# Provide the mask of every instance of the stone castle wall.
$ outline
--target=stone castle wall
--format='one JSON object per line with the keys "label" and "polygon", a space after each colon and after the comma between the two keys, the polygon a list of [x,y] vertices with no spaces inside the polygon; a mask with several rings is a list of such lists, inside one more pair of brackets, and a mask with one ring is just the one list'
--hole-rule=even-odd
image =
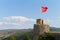
{"label": "stone castle wall", "polygon": [[55,40],[60,40],[60,31],[50,31],[50,28],[48,24],[45,24],[43,19],[37,19],[36,24],[34,24],[34,30],[33,34],[34,32],[33,39],[34,40],[38,40],[38,36],[42,34],[45,35],[43,34],[48,35],[46,34],[51,33],[55,38]]}
{"label": "stone castle wall", "polygon": [[34,24],[34,35],[33,40],[38,40],[38,36],[45,33],[45,32],[49,32],[49,25],[45,24],[44,25],[44,20],[42,19],[37,19],[36,24]]}

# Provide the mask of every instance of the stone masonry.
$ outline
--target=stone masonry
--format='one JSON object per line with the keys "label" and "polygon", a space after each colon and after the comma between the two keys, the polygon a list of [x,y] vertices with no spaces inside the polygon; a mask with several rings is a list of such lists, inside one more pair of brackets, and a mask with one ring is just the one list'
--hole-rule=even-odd
{"label": "stone masonry", "polygon": [[34,33],[33,37],[34,35],[33,40],[38,40],[38,36],[45,33],[49,32],[49,28],[50,29],[48,24],[45,24],[43,19],[37,19],[36,24],[34,24],[34,30],[33,35]]}

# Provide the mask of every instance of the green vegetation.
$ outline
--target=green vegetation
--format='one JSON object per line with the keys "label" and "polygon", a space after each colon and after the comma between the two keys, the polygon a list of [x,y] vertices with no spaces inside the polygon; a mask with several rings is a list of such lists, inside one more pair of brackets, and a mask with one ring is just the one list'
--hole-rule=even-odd
{"label": "green vegetation", "polygon": [[[33,32],[31,31],[32,32],[27,32],[23,34],[21,34],[17,33],[8,37],[3,39],[4,40],[33,40]],[[54,36],[51,34],[49,33],[44,36],[45,35],[39,35],[39,36],[38,40],[55,40]]]}
{"label": "green vegetation", "polygon": [[12,35],[11,40],[15,40],[17,39],[13,36]]}
{"label": "green vegetation", "polygon": [[52,34],[48,33],[46,36],[40,35],[39,36],[38,40],[55,40],[55,38]]}
{"label": "green vegetation", "polygon": [[17,33],[15,34],[3,39],[4,40],[32,40],[33,34],[32,30],[31,32],[27,32],[23,34],[19,33],[21,34]]}
{"label": "green vegetation", "polygon": [[28,37],[28,33],[27,32],[24,38],[24,40],[31,40],[29,36]]}
{"label": "green vegetation", "polygon": [[43,36],[41,35],[40,34],[38,40],[43,40]]}

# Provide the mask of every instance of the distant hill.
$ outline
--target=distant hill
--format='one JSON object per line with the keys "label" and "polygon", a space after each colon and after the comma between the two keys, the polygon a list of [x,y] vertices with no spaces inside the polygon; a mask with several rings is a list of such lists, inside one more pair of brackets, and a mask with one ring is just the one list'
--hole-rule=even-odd
{"label": "distant hill", "polygon": [[50,31],[60,31],[60,28],[52,27],[50,27]]}
{"label": "distant hill", "polygon": [[[32,30],[34,29],[7,29],[5,30],[0,30],[0,34],[9,34],[14,32],[18,32],[22,33],[23,32],[27,32]],[[60,28],[50,27],[50,31],[60,31]]]}
{"label": "distant hill", "polygon": [[25,30],[21,32],[19,31],[15,31],[17,32],[12,34],[12,35],[5,37],[2,38],[2,40],[12,40],[10,39],[14,40],[12,39],[16,40],[14,39],[19,40],[24,40],[26,33],[28,35],[31,40],[33,39],[33,31],[28,29],[28,31],[25,31]]}
{"label": "distant hill", "polygon": [[33,30],[31,29],[8,29],[4,30],[0,30],[0,34],[9,34],[15,32],[27,32]]}

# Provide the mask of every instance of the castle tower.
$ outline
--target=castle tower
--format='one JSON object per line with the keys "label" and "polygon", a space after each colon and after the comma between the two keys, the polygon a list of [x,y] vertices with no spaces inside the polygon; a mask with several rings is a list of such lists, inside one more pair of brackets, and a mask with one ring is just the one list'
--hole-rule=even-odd
{"label": "castle tower", "polygon": [[36,23],[39,24],[44,24],[44,20],[42,19],[37,19]]}
{"label": "castle tower", "polygon": [[34,24],[34,30],[33,35],[34,33],[33,38],[33,40],[38,40],[38,36],[43,34],[47,32],[49,32],[49,25],[45,24],[43,19],[37,19],[36,24]]}

